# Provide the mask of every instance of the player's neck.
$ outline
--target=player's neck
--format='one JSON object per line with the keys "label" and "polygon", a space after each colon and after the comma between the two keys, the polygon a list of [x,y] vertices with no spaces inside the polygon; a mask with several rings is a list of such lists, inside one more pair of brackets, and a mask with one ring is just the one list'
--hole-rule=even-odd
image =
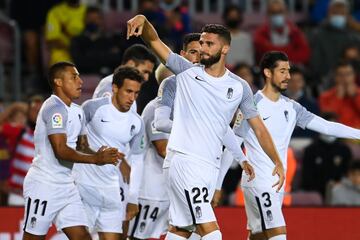
{"label": "player's neck", "polygon": [[267,85],[266,84],[262,90],[262,93],[269,99],[274,102],[278,101],[281,95],[282,94],[271,86]]}
{"label": "player's neck", "polygon": [[116,100],[117,99],[113,96],[112,95],[111,101],[114,107],[120,112],[126,112],[126,111],[122,109]]}
{"label": "player's neck", "polygon": [[226,70],[224,61],[221,59],[216,63],[208,67],[205,67],[205,72],[211,76],[214,77],[221,77],[225,74]]}
{"label": "player's neck", "polygon": [[67,106],[70,106],[72,102],[72,99],[67,96],[62,92],[56,91],[54,91],[54,95],[55,95],[61,99]]}

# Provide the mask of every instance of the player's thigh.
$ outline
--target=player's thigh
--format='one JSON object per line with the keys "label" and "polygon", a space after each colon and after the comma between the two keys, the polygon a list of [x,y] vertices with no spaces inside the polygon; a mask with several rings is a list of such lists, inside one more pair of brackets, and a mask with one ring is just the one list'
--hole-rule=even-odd
{"label": "player's thigh", "polygon": [[148,239],[152,238],[157,239],[162,235],[166,233],[168,227],[169,221],[169,201],[155,201],[143,199],[139,199],[139,212],[137,216],[131,221],[130,220],[129,235],[130,237],[142,239]]}
{"label": "player's thigh", "polygon": [[215,215],[210,203],[215,190],[216,178],[218,171],[215,167],[197,159],[190,159],[186,157],[175,155],[171,161],[171,165],[169,171],[169,178],[170,186],[169,190],[170,208],[170,223],[175,226],[180,227],[216,221]]}
{"label": "player's thigh", "polygon": [[89,233],[86,229],[85,226],[70,226],[72,227],[67,227],[62,229],[62,230],[69,239],[70,240],[91,240],[91,237]]}
{"label": "player's thigh", "polygon": [[22,240],[45,240],[46,235],[45,237],[45,235],[40,236],[31,234],[26,232],[25,233],[24,231]]}
{"label": "player's thigh", "polygon": [[68,189],[64,187],[59,187],[42,183],[42,182],[27,178],[24,183],[25,214],[24,219],[24,226],[23,230],[28,233],[32,235],[42,236],[47,234],[48,230],[55,218],[61,210],[61,209],[67,205]]}
{"label": "player's thigh", "polygon": [[243,188],[244,195],[245,201],[245,207],[247,218],[249,230],[253,233],[264,232],[270,229],[277,228],[285,226],[285,222],[282,211],[281,206],[282,201],[283,193],[278,193],[270,188],[265,189],[257,188]]}
{"label": "player's thigh", "polygon": [[98,232],[99,238],[101,240],[120,240],[121,235],[120,234],[120,233],[103,232]]}

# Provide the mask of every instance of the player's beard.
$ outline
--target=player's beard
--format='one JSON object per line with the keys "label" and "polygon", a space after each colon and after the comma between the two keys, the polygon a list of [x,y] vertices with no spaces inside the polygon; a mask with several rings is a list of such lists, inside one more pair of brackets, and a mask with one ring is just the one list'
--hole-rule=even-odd
{"label": "player's beard", "polygon": [[275,82],[272,78],[271,81],[271,83],[272,87],[278,91],[278,92],[282,93],[286,91],[287,89],[287,87],[283,88],[281,88],[281,86],[282,82],[281,82],[277,84]]}
{"label": "player's beard", "polygon": [[219,62],[221,57],[221,50],[216,53],[216,54],[211,56],[210,54],[209,58],[205,59],[201,56],[200,61],[200,63],[204,65],[205,67],[209,67],[213,65],[214,64]]}

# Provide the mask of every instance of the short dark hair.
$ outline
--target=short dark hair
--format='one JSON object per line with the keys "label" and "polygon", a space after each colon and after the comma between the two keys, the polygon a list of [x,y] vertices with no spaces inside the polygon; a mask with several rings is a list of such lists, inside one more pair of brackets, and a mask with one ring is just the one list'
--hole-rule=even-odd
{"label": "short dark hair", "polygon": [[130,47],[126,49],[123,55],[122,60],[122,64],[126,64],[129,60],[133,60],[136,63],[141,63],[147,60],[155,64],[156,64],[157,60],[156,56],[145,46],[141,44],[135,44]]}
{"label": "short dark hair", "polygon": [[338,62],[337,63],[334,69],[335,73],[339,68],[344,67],[350,66],[354,71],[354,68],[350,61],[346,60],[341,60]]}
{"label": "short dark hair", "polygon": [[270,52],[266,52],[262,57],[260,63],[260,67],[261,73],[265,80],[266,77],[264,73],[264,69],[267,69],[265,68],[272,70],[278,66],[278,61],[289,61],[289,59],[286,53],[279,51],[268,51]]}
{"label": "short dark hair", "polygon": [[237,11],[239,14],[241,16],[243,12],[241,8],[238,5],[234,4],[228,4],[225,8],[222,15],[223,20],[226,20],[226,18],[231,11]]}
{"label": "short dark hair", "polygon": [[238,63],[233,67],[233,71],[235,72],[241,69],[246,68],[251,70],[252,72],[252,68],[248,63],[244,62],[240,62]]}
{"label": "short dark hair", "polygon": [[140,83],[142,83],[144,80],[143,76],[140,73],[137,69],[133,67],[123,66],[119,66],[114,72],[112,84],[118,85],[116,86],[120,88],[121,88],[123,84],[125,79],[128,79],[136,81]]}
{"label": "short dark hair", "polygon": [[190,43],[194,41],[199,41],[200,39],[200,33],[188,33],[190,34],[186,34],[183,39],[183,50],[186,51],[189,43]]}
{"label": "short dark hair", "polygon": [[48,82],[52,90],[53,88],[54,90],[54,82],[55,78],[57,78],[61,77],[60,74],[68,67],[76,67],[74,63],[63,61],[62,62],[58,62],[52,65],[49,70],[48,77]]}
{"label": "short dark hair", "polygon": [[231,36],[230,32],[227,28],[222,25],[218,24],[207,24],[201,29],[201,33],[211,33],[219,35],[222,38],[226,41],[226,43],[230,45],[231,41]]}
{"label": "short dark hair", "polygon": [[349,172],[360,171],[360,162],[359,160],[355,160],[351,162],[350,162],[348,170]]}

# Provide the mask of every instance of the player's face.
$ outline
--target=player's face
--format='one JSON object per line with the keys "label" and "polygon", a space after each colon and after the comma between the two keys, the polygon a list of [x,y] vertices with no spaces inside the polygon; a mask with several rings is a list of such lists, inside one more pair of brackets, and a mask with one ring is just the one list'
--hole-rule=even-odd
{"label": "player's face", "polygon": [[128,112],[131,106],[137,98],[140,91],[141,84],[138,82],[133,80],[127,79],[125,79],[122,86],[119,88],[114,83],[113,87],[113,91],[115,100],[115,104],[118,109],[122,112]]}
{"label": "player's face", "polygon": [[81,95],[82,86],[83,82],[79,75],[79,74],[78,70],[74,67],[66,67],[66,69],[63,73],[62,78],[62,82],[61,87],[63,92],[68,98],[73,99],[78,99]]}
{"label": "player's face", "polygon": [[187,44],[189,45],[186,46],[186,50],[181,50],[180,55],[184,57],[188,60],[193,63],[199,63],[200,59],[200,43],[197,41],[193,41]]}
{"label": "player's face", "polygon": [[140,73],[143,76],[144,80],[144,81],[148,81],[150,75],[153,71],[154,65],[155,64],[148,60],[138,63],[134,63],[136,62],[129,60],[125,65],[127,66],[136,68]]}
{"label": "player's face", "polygon": [[287,89],[289,80],[290,80],[290,65],[288,61],[279,61],[278,60],[277,65],[271,72],[271,76],[270,78],[272,87],[278,91],[281,92],[285,91]]}
{"label": "player's face", "polygon": [[200,48],[200,63],[204,65],[206,66],[204,67],[209,67],[216,63],[220,60],[222,53],[224,44],[223,43],[218,35],[213,33],[206,33],[206,32],[201,34],[200,41],[199,40]]}

